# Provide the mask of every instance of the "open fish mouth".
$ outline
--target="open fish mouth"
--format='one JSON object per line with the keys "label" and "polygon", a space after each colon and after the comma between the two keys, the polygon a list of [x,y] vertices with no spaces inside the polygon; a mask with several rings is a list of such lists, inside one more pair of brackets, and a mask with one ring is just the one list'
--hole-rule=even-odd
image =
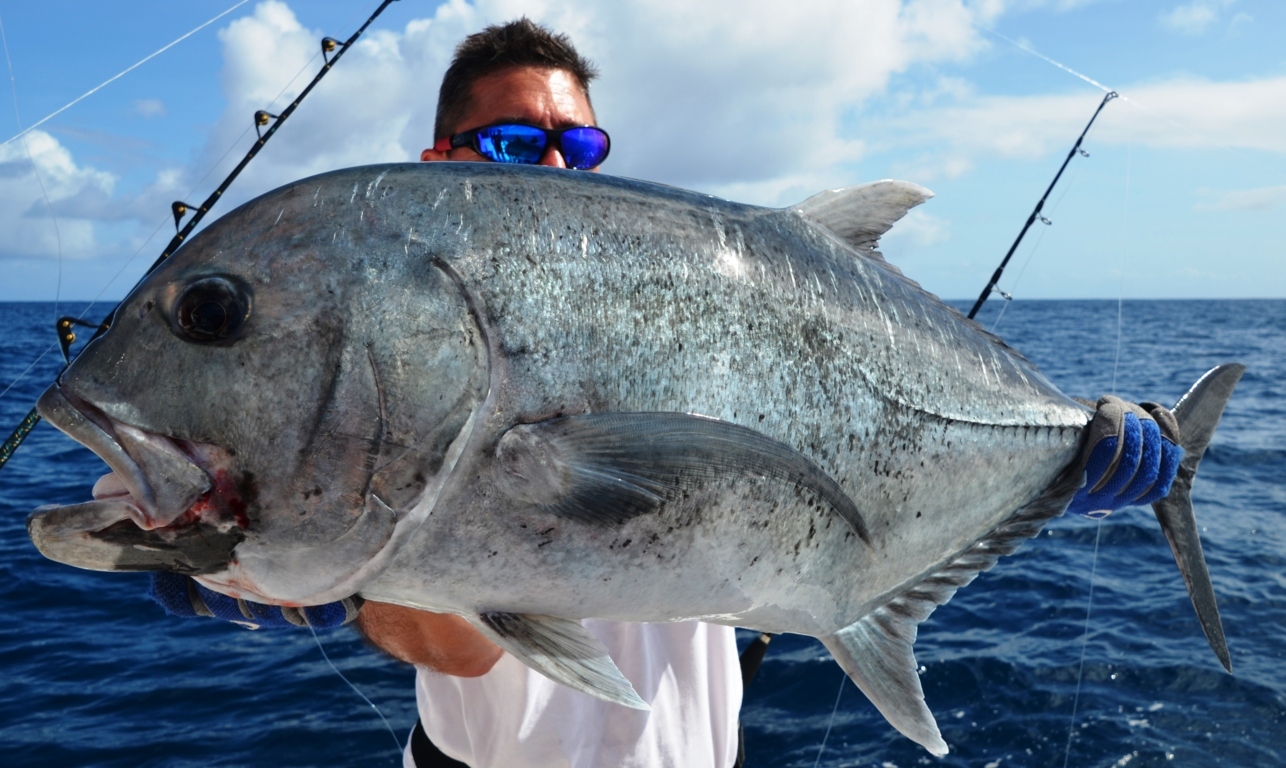
{"label": "open fish mouth", "polygon": [[93,451],[114,470],[95,483],[92,501],[69,505],[40,507],[28,519],[28,533],[38,550],[48,558],[81,568],[106,571],[163,570],[197,574],[218,570],[232,560],[232,551],[243,538],[248,523],[245,501],[230,479],[230,453],[217,446],[157,434],[116,421],[97,407],[55,384],[43,394],[36,406],[42,417]]}

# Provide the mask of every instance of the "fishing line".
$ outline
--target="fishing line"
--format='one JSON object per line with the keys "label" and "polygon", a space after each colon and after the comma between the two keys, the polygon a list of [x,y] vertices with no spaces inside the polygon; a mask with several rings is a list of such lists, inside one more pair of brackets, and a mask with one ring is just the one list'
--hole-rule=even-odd
{"label": "fishing line", "polygon": [[24,134],[16,89],[16,82],[2,19],[0,19],[0,40],[3,44],[6,62],[10,79],[15,116],[22,140],[22,145],[31,165],[53,224],[56,238],[57,252],[57,278],[54,307],[54,314],[55,320],[59,315],[58,307],[61,289],[62,267],[63,256],[60,229],[41,175]]}
{"label": "fishing line", "polygon": [[42,359],[57,347],[56,343],[50,345],[36,357],[22,373],[0,392],[0,398],[2,398],[29,374]]}
{"label": "fishing line", "polygon": [[818,751],[813,768],[817,768],[819,764],[835,719],[837,715],[838,710],[843,691],[848,678],[846,671],[842,674],[839,688],[831,715],[821,744]]}
{"label": "fishing line", "polygon": [[1117,328],[1116,339],[1116,346],[1111,387],[1108,392],[1115,393],[1122,345],[1123,323],[1123,277],[1119,277],[1118,282]]}
{"label": "fishing line", "polygon": [[1113,89],[1057,61],[1015,41],[994,30],[973,23],[974,27],[993,35],[1030,54],[1039,58],[1072,75],[1106,92],[1113,92]]}
{"label": "fishing line", "polygon": [[1090,577],[1089,595],[1083,630],[1083,638],[1075,692],[1064,759],[1063,768],[1067,768],[1070,755],[1071,745],[1075,731],[1075,725],[1083,676],[1083,672],[1088,642],[1090,621],[1092,610],[1094,590],[1094,581],[1102,527],[1102,519],[1097,520],[1095,542]]}
{"label": "fishing line", "polygon": [[[136,251],[107,282],[91,301],[90,305],[77,318],[82,320],[93,305],[128,268],[162,229],[171,221],[167,218],[163,218],[155,230]],[[193,184],[185,199],[194,196],[197,190],[226,160],[254,127],[252,124],[233,140],[223,154],[214,163],[210,164],[204,175]],[[271,107],[276,104],[291,87],[312,65],[321,54],[318,52],[313,55],[286,84],[267,106]]]}
{"label": "fishing line", "polygon": [[[1184,124],[1148,107],[1137,100],[1118,93],[1118,98],[1189,134],[1213,140],[1212,147],[1230,152],[1248,160],[1252,159],[1236,147],[1219,142],[1217,138],[1208,133]],[[1116,92],[1096,80],[1011,39],[996,31],[975,23],[974,27],[997,37],[1027,53],[1041,59],[1097,88],[1107,91]]]}
{"label": "fishing line", "polygon": [[[1127,157],[1122,226],[1124,246],[1128,247],[1128,241],[1130,230],[1129,222],[1130,188],[1132,164],[1133,125],[1132,112],[1127,119]],[[1118,253],[1118,303],[1116,353],[1113,371],[1111,392],[1115,392],[1121,352],[1123,344],[1123,288],[1124,270],[1120,267],[1126,248],[1122,248]]]}
{"label": "fishing line", "polygon": [[[134,262],[169,222],[169,218],[163,218],[153,231],[110,278],[76,317],[77,320],[83,320],[115,282]],[[214,163],[210,164],[204,175],[194,183],[186,197],[191,197],[240,144],[253,127],[252,124],[229,144],[227,149]],[[269,103],[270,107],[276,104],[302,75],[307,71],[322,53],[318,52],[304,64]],[[58,345],[54,344],[44,350],[31,365],[0,393],[1,399],[34,369],[35,365],[46,355]],[[0,37],[3,37],[3,25],[0,21]],[[61,283],[61,270],[58,278]]]}
{"label": "fishing line", "polygon": [[[94,297],[86,308],[77,317],[78,320],[82,319],[87,315],[94,305],[106,292],[110,287],[136,259],[138,255],[142,252],[168,222],[168,219],[162,219],[161,223],[136,251],[107,282],[99,292]],[[194,183],[189,192],[185,198],[195,195],[196,191],[206,180],[227,158],[243,139],[247,136],[253,125],[249,127],[245,128],[241,134],[229,144],[227,148],[217,161],[210,165],[205,173],[198,181]],[[320,50],[311,57],[283,87],[275,97],[269,102],[268,106],[273,107],[286,93],[303,74],[311,67],[318,57],[323,55]],[[342,26],[348,26],[355,19],[361,15],[362,11],[360,10],[350,15]],[[231,11],[248,0],[243,0],[243,2],[239,3],[213,19],[202,26],[206,26]],[[186,36],[191,36],[191,32]]]}
{"label": "fishing line", "polygon": [[0,143],[0,148],[23,136],[96,92],[111,83],[179,43],[245,4],[250,0],[241,0],[229,8],[149,55],[58,109],[25,129],[21,130],[18,134]]}
{"label": "fishing line", "polygon": [[[325,63],[314,77],[278,116],[262,110],[255,112],[253,118],[258,138],[238,164],[200,206],[194,208],[177,200],[171,205],[177,232],[163,251],[144,275],[150,274],[181,246],[187,237],[219,200],[232,183],[338,61],[387,7],[397,0],[381,0],[379,6],[347,40],[341,41],[328,37],[322,39],[320,47]],[[34,407],[22,420],[0,447],[0,467],[1,469],[42,418]],[[65,357],[70,362],[70,344],[76,339],[69,327],[60,328],[59,343]],[[109,329],[112,317],[111,312],[98,326],[95,337]],[[181,219],[189,212],[193,214],[180,229]],[[260,126],[268,127],[260,133]]]}
{"label": "fishing line", "polygon": [[[1083,630],[1081,655],[1065,753],[1064,768],[1068,765],[1072,740],[1075,732],[1075,724],[1078,707],[1089,634],[1089,624],[1092,611],[1094,588],[1094,580],[1104,518],[1097,519],[1095,543],[1091,565],[1089,593],[1085,623]],[[1116,392],[1117,379],[1121,351],[1123,344],[1123,271],[1120,267],[1126,248],[1124,247],[1118,251],[1117,261],[1118,267],[1118,300],[1116,349],[1110,392]],[[1129,222],[1129,214],[1132,149],[1133,137],[1131,116],[1128,123],[1127,157],[1122,225],[1123,234],[1122,241],[1127,247],[1130,229]]]}
{"label": "fishing line", "polygon": [[379,708],[353,683],[338,669],[324,649],[320,639],[312,625],[307,624],[323,657],[335,673],[368,705],[374,710],[388,731],[394,742],[400,758],[403,751],[403,745],[392,727]]}

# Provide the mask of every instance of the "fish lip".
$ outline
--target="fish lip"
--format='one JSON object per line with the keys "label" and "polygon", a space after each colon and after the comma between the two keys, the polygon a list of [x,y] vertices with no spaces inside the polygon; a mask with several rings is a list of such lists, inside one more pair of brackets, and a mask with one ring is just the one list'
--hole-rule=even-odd
{"label": "fish lip", "polygon": [[162,570],[191,575],[202,575],[220,572],[233,560],[236,548],[245,538],[244,531],[235,527],[225,529],[200,520],[157,530],[146,530],[137,526],[118,506],[122,503],[109,500],[62,506],[40,507],[27,518],[28,536],[41,554],[54,561],[84,569],[109,572]]}
{"label": "fish lip", "polygon": [[[96,406],[56,383],[38,399],[37,410],[44,419],[98,455],[119,476],[129,493],[129,504],[120,508],[143,531],[164,528],[174,523],[203,495],[209,492],[212,482],[207,470],[192,460],[179,442],[117,421]],[[149,478],[143,464],[150,463],[171,468],[167,479],[177,478],[174,488],[167,488],[162,495]]]}

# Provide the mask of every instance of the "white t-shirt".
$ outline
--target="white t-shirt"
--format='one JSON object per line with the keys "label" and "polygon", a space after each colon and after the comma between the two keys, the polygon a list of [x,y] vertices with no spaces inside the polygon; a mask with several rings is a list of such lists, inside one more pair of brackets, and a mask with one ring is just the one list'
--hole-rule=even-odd
{"label": "white t-shirt", "polygon": [[[421,669],[417,672],[417,704],[425,732],[443,753],[476,768],[600,768],[604,766],[644,768],[730,768],[736,759],[742,686],[733,628],[696,622],[637,624],[585,620],[582,625],[604,643],[619,668],[651,709],[650,713],[606,702],[555,683],[506,653],[486,675],[474,678],[451,677]],[[415,768],[408,745],[404,758],[404,768]]]}

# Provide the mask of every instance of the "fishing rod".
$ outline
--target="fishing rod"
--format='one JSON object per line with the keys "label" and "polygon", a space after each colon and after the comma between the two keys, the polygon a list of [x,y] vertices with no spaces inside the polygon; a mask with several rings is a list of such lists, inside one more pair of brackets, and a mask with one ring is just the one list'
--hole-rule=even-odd
{"label": "fishing rod", "polygon": [[[324,65],[297,97],[277,116],[261,110],[255,112],[253,118],[258,138],[240,162],[200,206],[194,207],[181,201],[175,201],[171,207],[177,232],[160,255],[135,285],[139,284],[178,249],[193,230],[218,201],[226,190],[306,97],[352,45],[394,0],[383,0],[379,6],[346,41],[341,42],[329,37],[323,38],[321,44]],[[65,361],[64,370],[71,361],[70,347],[76,338],[73,328],[77,325],[97,328],[91,340],[99,337],[110,328],[119,304],[97,325],[72,317],[61,317],[56,323],[59,344]],[[34,407],[19,424],[0,448],[0,468],[2,468],[42,418]],[[181,228],[180,223],[190,211],[194,214]]]}
{"label": "fishing rod", "polygon": [[[1070,151],[1048,187],[1038,202],[1013,243],[967,315],[968,319],[973,319],[997,285],[1005,268],[1029,229],[1037,219],[1048,225],[1050,220],[1041,215],[1045,202],[1073,157],[1079,152],[1088,158],[1088,154],[1081,149],[1081,144],[1101,111],[1107,103],[1120,95],[1114,91],[1108,91]],[[1001,292],[1007,300],[1011,297]]]}

